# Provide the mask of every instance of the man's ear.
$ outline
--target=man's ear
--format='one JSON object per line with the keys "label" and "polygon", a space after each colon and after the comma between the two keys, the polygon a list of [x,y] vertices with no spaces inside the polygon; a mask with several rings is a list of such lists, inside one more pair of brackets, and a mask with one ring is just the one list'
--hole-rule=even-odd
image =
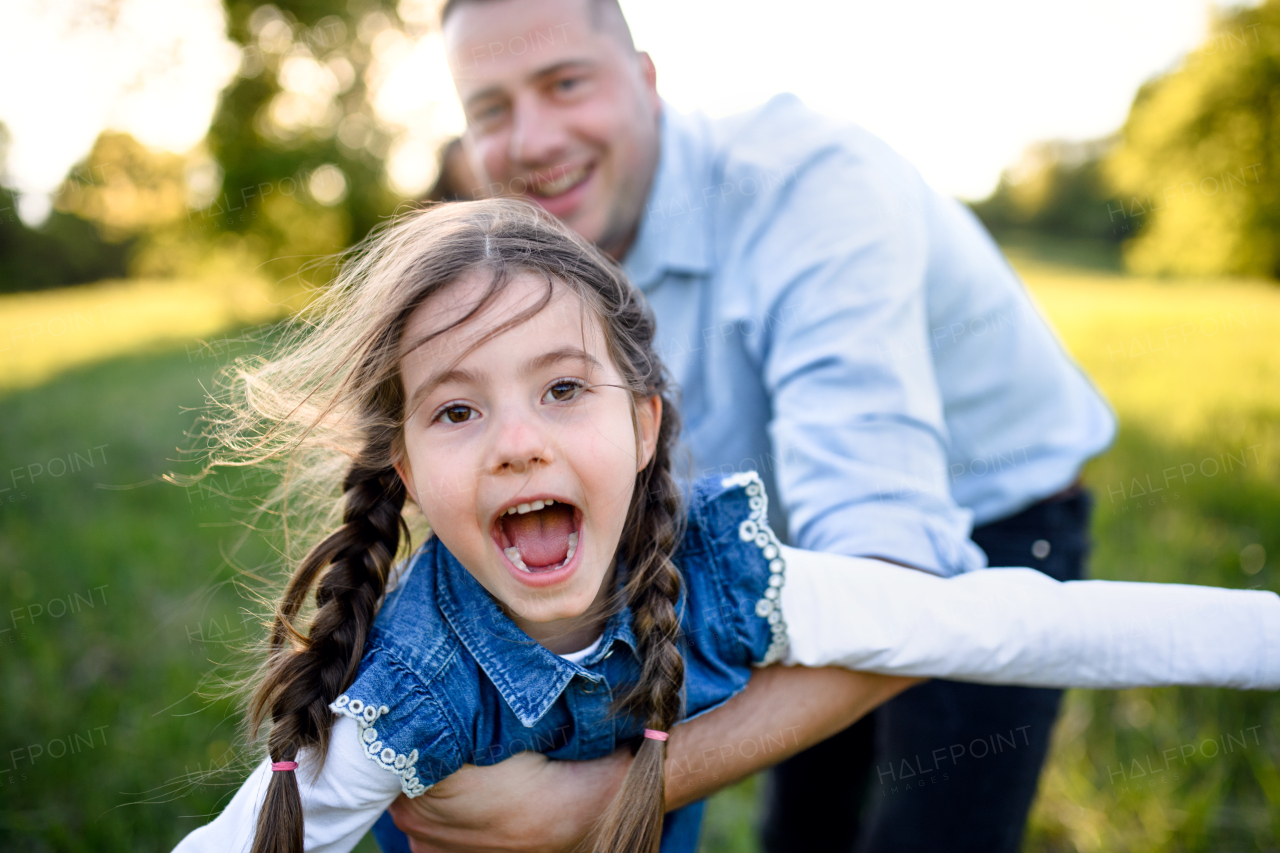
{"label": "man's ear", "polygon": [[637,51],[637,60],[646,86],[647,92],[656,110],[661,108],[661,100],[656,89],[656,68],[650,54],[644,51]]}
{"label": "man's ear", "polygon": [[637,56],[643,76],[649,87],[656,92],[656,67],[650,54],[646,51],[638,51]]}
{"label": "man's ear", "polygon": [[661,425],[663,401],[661,395],[655,394],[637,402],[636,413],[639,456],[637,463],[637,472],[643,470],[650,462],[655,454]]}
{"label": "man's ear", "polygon": [[412,501],[420,507],[414,484],[412,472],[407,458],[397,455],[397,457],[393,462],[393,466]]}

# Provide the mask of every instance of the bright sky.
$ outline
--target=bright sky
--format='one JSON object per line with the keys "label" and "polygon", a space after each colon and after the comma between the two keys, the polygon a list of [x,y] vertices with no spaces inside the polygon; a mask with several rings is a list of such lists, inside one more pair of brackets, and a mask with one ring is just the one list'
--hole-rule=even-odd
{"label": "bright sky", "polygon": [[994,189],[1002,169],[1016,162],[1029,143],[1051,138],[1084,139],[1106,135],[1121,126],[1138,86],[1202,43],[1211,6],[1203,0],[1074,0],[1054,3],[1023,0],[919,0],[915,2],[862,2],[847,0],[621,0],[639,47],[652,53],[664,97],[682,109],[702,108],[714,116],[749,108],[780,91],[792,91],[817,110],[859,124],[883,138],[914,163],[935,187],[961,197],[982,198]]}
{"label": "bright sky", "polygon": [[190,149],[204,136],[216,106],[218,91],[235,75],[240,53],[226,38],[225,16],[219,0],[121,0],[117,4],[87,0],[8,0],[0,5],[0,31],[7,35],[0,57],[0,120],[10,133],[3,168],[4,183],[22,192],[18,210],[27,222],[43,221],[49,210],[49,196],[75,164],[87,155],[100,131],[109,127],[128,130],[148,146],[178,151]]}
{"label": "bright sky", "polygon": [[[984,197],[1030,142],[1052,138],[1081,139],[1104,135],[1120,126],[1137,86],[1201,44],[1211,6],[1206,0],[1076,0],[1050,4],[1011,0],[923,0],[915,3],[785,0],[621,0],[639,46],[654,56],[662,95],[677,108],[723,115],[757,105],[776,92],[793,91],[815,109],[865,126],[906,155],[941,190],[967,198]],[[117,5],[84,0],[22,0],[0,4],[0,30],[12,35],[0,59],[0,119],[10,131],[3,181],[23,193],[19,211],[28,222],[44,219],[50,194],[105,127],[127,130],[148,145],[184,152],[199,143],[212,116],[218,93],[235,75],[240,53],[226,38],[225,15],[218,0],[121,0]],[[392,177],[409,190],[430,177],[430,169],[415,168],[446,132],[456,130],[457,111],[436,38],[416,46],[400,44],[377,68],[378,111],[385,120],[406,129],[405,139],[393,150]]]}

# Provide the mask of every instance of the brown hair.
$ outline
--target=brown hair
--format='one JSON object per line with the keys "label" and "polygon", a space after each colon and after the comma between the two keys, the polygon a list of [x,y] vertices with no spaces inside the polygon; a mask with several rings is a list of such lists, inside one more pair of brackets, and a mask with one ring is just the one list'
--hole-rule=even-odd
{"label": "brown hair", "polygon": [[[575,233],[524,201],[490,200],[442,205],[402,217],[368,240],[344,266],[335,283],[309,307],[272,360],[239,367],[232,376],[234,394],[214,420],[215,464],[256,464],[281,460],[288,466],[277,499],[285,518],[309,518],[330,531],[298,561],[272,617],[266,656],[247,706],[246,729],[252,739],[270,717],[267,747],[272,761],[294,761],[303,748],[315,749],[317,773],[325,758],[334,715],[327,706],[352,683],[396,556],[408,545],[404,487],[393,468],[403,448],[404,392],[399,370],[400,343],[411,313],[429,297],[477,269],[493,274],[485,295],[462,323],[479,313],[516,273],[532,273],[548,280],[544,300],[491,333],[518,325],[543,308],[556,281],[572,289],[601,321],[610,355],[630,390],[640,399],[661,395],[664,403],[655,456],[638,476],[618,554],[627,567],[621,594],[631,608],[642,673],[616,705],[649,728],[668,731],[681,717],[684,674],[677,603],[683,579],[670,558],[680,538],[680,493],[670,469],[680,421],[669,399],[667,375],[654,347],[654,320],[644,301],[616,265]],[[664,742],[643,738],[621,790],[595,830],[590,850],[656,852],[664,813]],[[302,808],[295,772],[272,772],[252,853],[299,853],[303,844]],[[302,614],[314,585],[314,612],[304,629]],[[331,515],[341,490],[341,523]]]}
{"label": "brown hair", "polygon": [[[586,0],[591,24],[593,29],[598,32],[605,32],[612,36],[625,48],[631,51],[635,50],[633,37],[618,0]],[[441,9],[440,18],[442,26],[455,11],[462,6],[495,1],[493,0],[446,0]]]}

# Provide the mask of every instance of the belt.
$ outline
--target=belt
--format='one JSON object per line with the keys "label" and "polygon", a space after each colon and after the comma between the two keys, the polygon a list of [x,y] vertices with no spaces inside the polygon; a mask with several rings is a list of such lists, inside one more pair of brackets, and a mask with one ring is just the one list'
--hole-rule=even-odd
{"label": "belt", "polygon": [[1078,476],[1073,482],[1064,488],[1036,502],[1033,506],[1037,506],[1071,499],[1084,493],[1083,478]]}

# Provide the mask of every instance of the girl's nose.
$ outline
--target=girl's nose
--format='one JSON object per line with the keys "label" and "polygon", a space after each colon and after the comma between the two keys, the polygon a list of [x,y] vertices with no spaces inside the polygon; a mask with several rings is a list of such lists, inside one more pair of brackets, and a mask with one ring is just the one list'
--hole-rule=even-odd
{"label": "girl's nose", "polygon": [[495,474],[511,473],[522,474],[552,461],[548,439],[542,424],[529,413],[521,411],[509,411],[498,415],[490,457],[490,471]]}

